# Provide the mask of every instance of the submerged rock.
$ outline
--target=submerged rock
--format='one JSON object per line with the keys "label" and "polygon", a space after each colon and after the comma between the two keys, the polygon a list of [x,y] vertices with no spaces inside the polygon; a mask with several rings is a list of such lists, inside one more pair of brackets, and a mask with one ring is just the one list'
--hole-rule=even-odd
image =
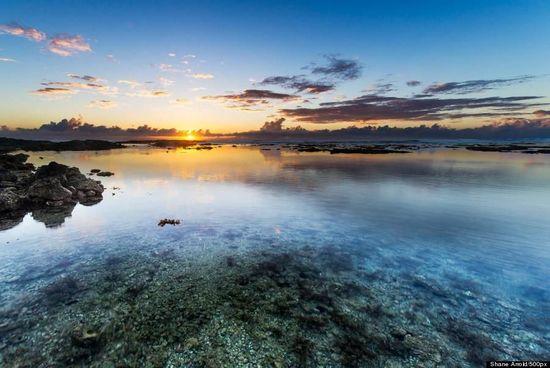
{"label": "submerged rock", "polygon": [[39,167],[35,172],[33,164],[26,163],[28,155],[21,154],[15,155],[1,154],[0,159],[0,217],[1,221],[0,231],[14,226],[22,220],[26,213],[32,212],[35,219],[45,223],[47,227],[60,225],[71,212],[76,203],[93,204],[101,201],[104,188],[101,183],[88,178],[75,167],[70,167],[55,162]]}
{"label": "submerged rock", "polygon": [[180,224],[180,220],[176,219],[161,219],[158,224],[158,226],[163,227],[166,225],[178,225]]}
{"label": "submerged rock", "polygon": [[102,171],[96,174],[98,175],[96,176],[107,177],[114,175],[114,173],[109,171]]}

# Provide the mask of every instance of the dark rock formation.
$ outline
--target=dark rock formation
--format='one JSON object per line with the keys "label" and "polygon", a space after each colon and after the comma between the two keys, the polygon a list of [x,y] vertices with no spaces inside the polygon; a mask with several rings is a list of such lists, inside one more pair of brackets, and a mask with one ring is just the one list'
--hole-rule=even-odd
{"label": "dark rock formation", "polygon": [[163,227],[166,225],[178,225],[180,224],[180,220],[176,219],[170,219],[164,218],[166,219],[161,219],[158,224],[158,226]]}
{"label": "dark rock formation", "polygon": [[[531,143],[526,143],[524,144],[488,144],[484,145],[480,144],[470,145],[465,146],[466,149],[471,151],[490,152],[519,152],[529,154],[550,154],[550,146],[546,145],[539,145]],[[458,148],[462,147],[460,144],[452,148]]]}
{"label": "dark rock formation", "polygon": [[109,171],[102,171],[98,173],[97,172],[97,176],[104,177],[108,177],[114,175],[114,173]]}
{"label": "dark rock formation", "polygon": [[4,230],[12,227],[19,223],[28,212],[32,212],[32,216],[37,220],[45,223],[48,227],[60,225],[71,214],[72,210],[77,203],[88,205],[99,202],[102,198],[103,187],[100,182],[87,178],[75,167],[69,167],[52,161],[47,165],[39,167],[36,171],[32,164],[26,163],[28,156],[24,154],[11,155],[0,154],[0,230]]}
{"label": "dark rock formation", "polygon": [[126,147],[120,143],[98,140],[74,140],[61,142],[41,141],[8,138],[0,137],[0,152],[10,152],[18,150],[33,151],[81,151],[90,150],[94,151],[99,150],[105,150],[122,148]]}

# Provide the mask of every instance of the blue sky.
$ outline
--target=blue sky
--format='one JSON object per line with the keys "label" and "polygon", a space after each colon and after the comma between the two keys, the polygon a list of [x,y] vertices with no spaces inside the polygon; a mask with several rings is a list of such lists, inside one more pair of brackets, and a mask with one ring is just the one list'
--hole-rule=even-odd
{"label": "blue sky", "polygon": [[[409,98],[434,83],[508,79],[520,76],[534,76],[520,82],[499,83],[467,95],[476,98],[491,96],[549,96],[548,78],[550,54],[550,1],[434,1],[346,2],[324,1],[307,2],[211,1],[192,2],[170,1],[143,2],[135,1],[4,1],[0,5],[0,23],[10,27],[0,35],[0,92],[0,125],[32,127],[47,121],[80,115],[88,122],[129,127],[145,123],[156,127],[186,129],[208,128],[219,131],[256,129],[264,121],[281,115],[281,111],[303,107],[318,108],[320,103],[351,100],[370,92],[374,84],[393,84],[384,95]],[[334,90],[317,94],[299,93],[281,85],[264,85],[259,83],[268,76],[297,76],[334,83]],[[360,77],[343,80],[330,75],[312,74],[313,68],[331,63],[327,55],[355,62],[361,67]],[[287,113],[287,125],[300,124],[309,128],[346,126],[352,124],[379,123],[380,119],[354,117],[349,121],[317,121],[307,116]],[[203,97],[236,96],[247,89],[258,89],[287,94],[301,98],[276,98],[261,102],[235,106],[232,99]],[[83,82],[66,75],[93,76],[103,90],[70,88],[72,92],[61,95],[35,93],[42,88],[61,88],[58,83]],[[90,50],[68,50],[69,55],[52,52],[51,41],[60,35],[80,37]],[[35,29],[45,34],[44,40],[38,41],[12,34],[15,26]],[[485,123],[488,117],[444,118],[445,123],[466,126]],[[419,125],[423,120],[384,115],[383,122],[392,125]],[[542,104],[520,112],[544,109],[545,98],[536,101]],[[405,85],[413,79],[422,82],[416,89]],[[138,81],[134,88],[118,81]],[[163,92],[154,97],[149,95],[156,91]]]}

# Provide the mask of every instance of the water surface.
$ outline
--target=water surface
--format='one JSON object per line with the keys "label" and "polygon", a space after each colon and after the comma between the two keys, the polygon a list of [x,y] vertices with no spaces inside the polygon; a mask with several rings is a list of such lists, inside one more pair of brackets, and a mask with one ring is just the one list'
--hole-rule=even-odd
{"label": "water surface", "polygon": [[[231,367],[235,366],[314,367],[382,366],[481,366],[486,359],[541,359],[549,356],[550,336],[550,156],[435,149],[405,154],[369,155],[338,155],[288,152],[283,149],[223,146],[208,150],[169,150],[140,147],[100,152],[34,153],[29,160],[39,166],[52,160],[79,167],[83,173],[95,168],[116,172],[114,177],[100,178],[107,189],[102,202],[90,207],[77,205],[61,225],[48,227],[28,214],[20,225],[0,233],[0,359],[5,367],[72,366]],[[180,226],[156,226],[161,218],[181,219]]]}

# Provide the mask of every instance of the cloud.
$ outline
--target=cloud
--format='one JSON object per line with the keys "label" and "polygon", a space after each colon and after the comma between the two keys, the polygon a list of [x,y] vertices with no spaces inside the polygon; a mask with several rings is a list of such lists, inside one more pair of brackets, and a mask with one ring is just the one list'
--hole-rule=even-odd
{"label": "cloud", "polygon": [[169,101],[171,105],[180,105],[178,106],[188,105],[190,102],[191,101],[185,98],[178,98],[174,100]]}
{"label": "cloud", "polygon": [[296,108],[279,110],[285,116],[299,121],[315,123],[354,122],[369,122],[383,120],[433,120],[456,119],[468,117],[477,117],[504,116],[521,111],[529,107],[546,105],[533,101],[543,97],[537,96],[495,97],[477,98],[451,98],[447,99],[433,98],[408,98],[373,95],[364,95],[354,99],[321,103],[319,107],[313,108]]}
{"label": "cloud", "polygon": [[4,57],[0,58],[0,62],[16,62],[16,60],[9,58],[2,58]]}
{"label": "cloud", "polygon": [[[142,139],[169,137],[173,137],[187,134],[187,131],[180,131],[174,128],[170,129],[163,129],[153,128],[147,125],[142,125],[136,128],[130,128],[124,129],[117,126],[108,127],[104,125],[96,125],[85,123],[79,118],[73,118],[69,119],[64,119],[58,122],[54,122],[46,123],[37,128],[21,128],[11,129],[4,126],[0,130],[0,136],[25,139],[54,139],[58,140],[83,139],[96,139],[119,140]],[[199,135],[210,134],[208,131],[193,131],[194,134]]]}
{"label": "cloud", "polygon": [[248,89],[238,94],[234,94],[211,96],[204,96],[203,99],[208,100],[218,100],[229,104],[229,107],[236,108],[246,108],[259,105],[268,105],[270,100],[274,100],[287,101],[299,99],[299,96],[282,93],[278,93],[268,90]]}
{"label": "cloud", "polygon": [[536,116],[539,117],[541,117],[550,116],[550,110],[537,110],[532,113]]}
{"label": "cloud", "polygon": [[162,86],[167,87],[172,85],[175,82],[167,78],[163,77],[159,77],[159,82]]}
{"label": "cloud", "polygon": [[[102,84],[96,83],[69,82],[64,82],[54,81],[52,82],[42,82],[41,85],[49,87],[51,86],[60,87],[76,90],[84,90],[101,94],[108,95],[113,95],[118,94],[118,88],[114,87],[110,87]],[[87,80],[79,77],[75,79]]]}
{"label": "cloud", "polygon": [[170,96],[170,95],[167,91],[161,90],[152,90],[142,89],[136,92],[127,93],[126,95],[132,97],[155,98],[166,97]]}
{"label": "cloud", "polygon": [[141,83],[134,80],[118,80],[119,85],[120,84],[124,84],[127,85],[133,89],[137,87],[141,86]]}
{"label": "cloud", "polygon": [[174,128],[168,129],[153,128],[147,125],[125,129],[115,126],[96,125],[85,123],[80,119],[72,118],[54,122],[46,123],[37,128],[18,128],[12,129],[5,126],[0,126],[0,136],[25,139],[52,139],[59,140],[82,139],[96,139],[121,140],[167,138],[187,135],[191,133],[196,136],[201,136],[213,139],[219,138],[228,140],[241,141],[260,140],[271,141],[275,140],[284,141],[329,140],[334,141],[406,139],[481,139],[485,140],[550,138],[550,118],[533,119],[513,118],[501,119],[476,128],[456,129],[437,124],[429,126],[423,125],[412,127],[369,126],[361,127],[354,126],[333,130],[324,129],[318,130],[308,130],[301,127],[284,127],[285,118],[265,122],[260,129],[246,132],[238,132],[226,134],[218,134],[212,133],[208,130],[180,131]]}
{"label": "cloud", "polygon": [[285,88],[292,89],[298,92],[304,92],[312,94],[317,94],[329,91],[334,90],[335,86],[333,83],[327,82],[319,82],[311,81],[307,79],[302,75],[298,75],[294,76],[272,76],[266,78],[258,84],[265,85],[279,85]]}
{"label": "cloud", "polygon": [[195,79],[213,79],[214,77],[214,75],[207,73],[198,73],[194,74],[191,74],[190,76]]}
{"label": "cloud", "polygon": [[309,140],[316,141],[322,140],[339,141],[365,140],[434,139],[481,139],[485,140],[550,138],[550,118],[542,119],[532,119],[510,118],[498,120],[489,124],[474,128],[456,129],[437,124],[429,126],[423,125],[411,127],[371,126],[359,127],[353,126],[332,130],[327,129],[317,130],[308,130],[299,126],[287,128],[283,126],[284,117],[276,120],[265,122],[259,130],[232,133],[228,134],[234,140],[248,141],[252,140],[277,141],[305,141]]}
{"label": "cloud", "polygon": [[421,83],[420,81],[416,80],[411,80],[406,82],[406,85],[410,87],[415,87],[420,85]]}
{"label": "cloud", "polygon": [[32,94],[44,96],[52,96],[67,95],[71,95],[76,93],[76,92],[70,89],[66,88],[50,87],[45,87],[47,88],[41,88],[31,92]]}
{"label": "cloud", "polygon": [[91,108],[110,109],[118,106],[117,102],[108,100],[94,100],[89,103],[87,107]]}
{"label": "cloud", "polygon": [[78,35],[70,35],[62,34],[51,38],[46,48],[51,52],[64,57],[73,55],[80,52],[91,52],[92,50],[89,44],[84,40],[82,36]]}
{"label": "cloud", "polygon": [[509,86],[509,85],[527,82],[533,80],[537,76],[527,75],[528,76],[523,76],[505,79],[477,80],[472,80],[460,82],[435,83],[430,85],[423,90],[423,94],[464,94],[475,93],[494,89],[500,87]]}
{"label": "cloud", "polygon": [[106,59],[111,62],[116,63],[118,63],[118,61],[113,54],[108,54],[107,56],[106,54]]}
{"label": "cloud", "polygon": [[334,55],[324,55],[328,63],[323,66],[313,66],[311,70],[313,74],[320,74],[325,76],[339,79],[344,80],[353,80],[358,79],[361,75],[362,71],[362,67],[357,61],[350,59],[343,59],[338,57]]}
{"label": "cloud", "polygon": [[0,25],[0,33],[8,34],[13,36],[24,37],[28,39],[36,42],[40,42],[46,39],[46,33],[42,32],[35,28],[22,26],[16,23],[10,24],[4,24]]}
{"label": "cloud", "polygon": [[285,120],[285,118],[279,118],[279,119],[272,121],[266,121],[260,129],[260,132],[281,132],[283,129],[283,124]]}
{"label": "cloud", "polygon": [[81,76],[79,75],[69,73],[67,75],[69,78],[76,79],[88,82],[96,82],[100,81],[100,79],[92,76],[86,75]]}
{"label": "cloud", "polygon": [[168,56],[171,57],[176,57],[176,54],[174,53],[168,53]]}
{"label": "cloud", "polygon": [[189,73],[192,71],[189,69],[181,69],[176,67],[171,64],[161,63],[162,64],[158,64],[157,67],[160,71],[164,72],[177,73]]}
{"label": "cloud", "polygon": [[364,91],[370,94],[381,95],[383,95],[393,91],[397,91],[392,83],[377,83],[375,84],[374,84]]}

